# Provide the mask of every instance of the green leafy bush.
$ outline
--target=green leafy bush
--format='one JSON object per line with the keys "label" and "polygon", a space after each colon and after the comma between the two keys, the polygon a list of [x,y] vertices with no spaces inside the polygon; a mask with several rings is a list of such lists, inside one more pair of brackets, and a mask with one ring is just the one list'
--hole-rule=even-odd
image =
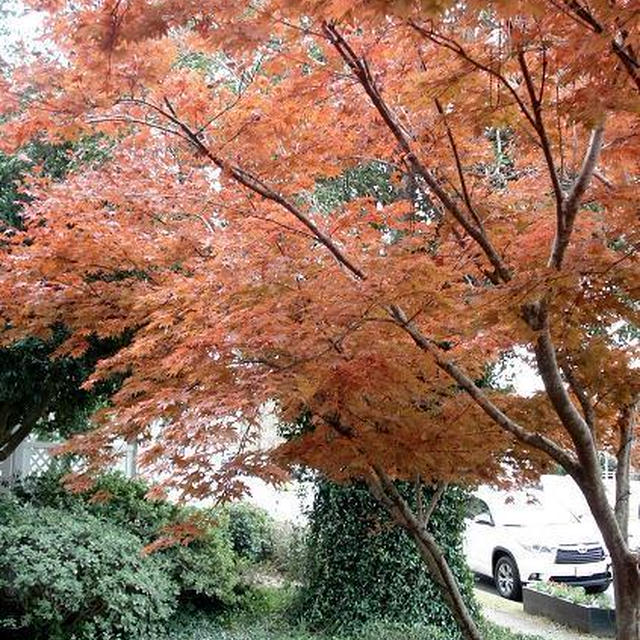
{"label": "green leafy bush", "polygon": [[149,488],[143,480],[126,478],[121,472],[108,472],[98,477],[93,487],[86,492],[72,493],[65,489],[62,482],[66,469],[54,466],[50,471],[39,476],[31,476],[24,479],[14,487],[14,492],[21,501],[37,506],[44,506],[62,509],[66,511],[80,509],[118,525],[142,539],[146,544],[155,539],[161,532],[162,527],[179,518],[180,507],[164,500],[149,500],[145,497]]}
{"label": "green leafy bush", "polygon": [[[38,477],[31,477],[24,480],[14,490],[18,499],[33,506],[57,508],[69,513],[89,514],[118,527],[124,532],[134,535],[145,545],[151,544],[163,535],[163,528],[193,514],[195,510],[182,507],[163,500],[150,500],[145,497],[149,487],[143,480],[126,478],[123,474],[116,472],[106,473],[98,478],[94,486],[86,492],[74,494],[67,491],[61,484],[63,472],[55,469]],[[181,600],[194,600],[213,607],[223,607],[235,602],[235,591],[238,581],[235,557],[224,516],[219,526],[210,526],[203,536],[186,545],[176,545],[156,551],[152,555],[162,559],[167,567],[168,574],[178,585]]]}
{"label": "green leafy bush", "polygon": [[220,609],[237,603],[239,576],[236,557],[234,553],[226,529],[211,527],[203,537],[193,541],[188,545],[179,545],[171,547],[159,553],[170,561],[171,575],[179,587],[181,601],[188,600],[210,608]]}
{"label": "green leafy bush", "polygon": [[244,558],[252,562],[261,562],[271,558],[274,546],[273,521],[264,510],[246,503],[230,504],[226,509],[228,520],[228,529],[233,548],[240,558]]}
{"label": "green leafy bush", "polygon": [[[300,599],[296,607],[299,616],[316,628],[333,629],[348,629],[382,620],[389,622],[396,621],[409,624],[415,622],[453,630],[456,626],[448,608],[425,568],[414,545],[405,532],[391,522],[387,514],[361,483],[344,486],[320,480],[310,518],[307,571]],[[477,610],[472,591],[473,581],[462,554],[462,537],[465,495],[461,489],[449,488],[431,518],[430,529],[441,543],[451,567],[458,580],[464,597],[475,615]],[[413,487],[398,485],[407,499],[412,500]]]}
{"label": "green leafy bush", "polygon": [[32,640],[111,640],[122,638],[141,640],[154,637],[175,610],[177,586],[168,576],[166,564],[162,559],[143,555],[141,541],[121,528],[89,514],[77,512],[66,514],[54,508],[22,505],[12,509],[10,519],[0,523],[0,629],[26,630]]}

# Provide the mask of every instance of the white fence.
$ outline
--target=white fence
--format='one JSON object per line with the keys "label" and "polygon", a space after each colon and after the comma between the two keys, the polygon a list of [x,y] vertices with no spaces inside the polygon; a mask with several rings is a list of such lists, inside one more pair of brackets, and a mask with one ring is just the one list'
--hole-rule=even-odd
{"label": "white fence", "polygon": [[[10,483],[19,478],[31,475],[39,475],[47,471],[53,462],[53,457],[50,451],[60,444],[58,443],[34,440],[24,440],[5,461],[0,462],[0,483]],[[123,454],[114,469],[121,471],[129,477],[134,477],[136,473],[136,465],[137,449],[136,444],[123,445]]]}

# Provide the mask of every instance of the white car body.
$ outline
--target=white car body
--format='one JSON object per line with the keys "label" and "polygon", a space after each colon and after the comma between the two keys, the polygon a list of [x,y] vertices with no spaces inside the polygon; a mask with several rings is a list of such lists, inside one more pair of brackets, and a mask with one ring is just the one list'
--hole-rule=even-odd
{"label": "white car body", "polygon": [[496,564],[502,556],[509,556],[517,568],[514,593],[506,595],[497,583],[499,592],[506,597],[519,598],[519,585],[536,580],[553,581],[600,590],[604,590],[611,583],[610,564],[608,553],[599,533],[591,524],[581,522],[566,510],[544,501],[542,493],[537,491],[524,491],[508,493],[481,487],[471,498],[464,538],[464,548],[468,563],[473,572],[499,580],[496,570]]}

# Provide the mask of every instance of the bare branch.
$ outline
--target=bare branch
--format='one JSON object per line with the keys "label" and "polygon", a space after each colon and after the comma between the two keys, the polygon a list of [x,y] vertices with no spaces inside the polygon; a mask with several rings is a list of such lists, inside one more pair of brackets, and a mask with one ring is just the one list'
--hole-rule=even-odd
{"label": "bare branch", "polygon": [[471,214],[479,229],[484,232],[484,226],[471,201],[463,171],[456,142],[441,104],[436,97],[435,102],[437,109],[441,116],[445,125],[447,135],[454,157],[457,171],[462,191],[464,201],[470,214]]}

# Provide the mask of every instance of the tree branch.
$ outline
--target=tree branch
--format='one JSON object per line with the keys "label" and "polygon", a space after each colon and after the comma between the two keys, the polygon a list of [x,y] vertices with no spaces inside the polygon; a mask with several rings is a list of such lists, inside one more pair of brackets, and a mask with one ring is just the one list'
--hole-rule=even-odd
{"label": "tree branch", "polygon": [[534,350],[539,373],[543,381],[546,393],[555,411],[571,438],[574,445],[579,459],[588,470],[593,471],[598,465],[594,438],[585,420],[573,404],[562,379],[554,345],[551,336],[547,310],[544,302],[529,303],[523,307],[523,316],[530,328],[538,333],[538,337],[534,346]]}
{"label": "tree branch", "polygon": [[[157,105],[143,101],[148,106],[165,117],[180,129],[182,137],[186,138],[198,151],[224,172],[228,173],[240,184],[262,197],[279,205],[296,217],[313,235],[317,240],[329,250],[339,263],[343,265],[356,279],[362,280],[366,279],[366,274],[353,262],[346,255],[333,240],[325,233],[298,207],[281,194],[270,187],[259,178],[237,166],[233,165],[214,153],[205,143],[201,134],[193,130],[183,121],[179,117],[169,99],[165,97],[164,100],[167,110],[163,109]],[[150,124],[142,121],[141,124]]]}
{"label": "tree branch", "polygon": [[20,444],[31,432],[42,416],[48,401],[48,396],[46,395],[42,399],[31,406],[22,417],[21,421],[15,424],[13,429],[8,429],[5,437],[0,440],[0,462],[6,460],[15,450]]}
{"label": "tree branch", "polygon": [[402,150],[406,161],[411,170],[423,180],[440,201],[444,207],[459,223],[480,247],[500,278],[505,282],[511,280],[511,273],[483,230],[475,225],[463,212],[430,171],[422,164],[413,150],[412,137],[400,123],[382,97],[372,76],[366,59],[358,56],[338,31],[335,25],[324,22],[323,29],[327,38],[356,77]]}
{"label": "tree branch", "polygon": [[630,465],[632,448],[635,438],[635,428],[639,399],[624,407],[621,412],[618,420],[619,434],[619,448],[616,455],[617,462],[616,477],[615,515],[624,540],[628,542],[630,485]]}
{"label": "tree branch", "polygon": [[578,463],[575,455],[544,435],[532,432],[528,430],[510,418],[493,403],[464,371],[453,362],[444,357],[439,350],[413,323],[409,321],[406,315],[397,305],[393,305],[389,310],[397,325],[407,332],[419,348],[432,356],[438,367],[444,371],[464,389],[484,412],[500,427],[512,435],[519,441],[546,453],[563,467],[568,473],[575,474],[579,473]]}
{"label": "tree branch", "polygon": [[559,226],[562,220],[562,211],[564,198],[554,161],[550,143],[542,115],[542,104],[537,95],[535,87],[525,57],[524,51],[520,49],[517,55],[519,64],[522,72],[534,115],[536,131],[540,140],[543,152],[548,169],[556,202],[556,213]]}
{"label": "tree branch", "polygon": [[509,92],[516,102],[519,108],[529,123],[535,128],[535,119],[515,89],[504,76],[490,67],[471,57],[460,44],[449,38],[441,34],[431,31],[411,20],[410,19],[409,25],[424,37],[438,45],[443,46],[458,55],[478,69],[496,78]]}
{"label": "tree branch", "polygon": [[445,113],[439,100],[436,97],[435,102],[437,109],[443,120],[447,134],[448,139],[453,153],[464,200],[468,210],[480,230],[484,233],[484,226],[471,201],[463,171],[456,143]]}
{"label": "tree branch", "polygon": [[[635,84],[637,89],[640,91],[640,64],[635,53],[630,45],[625,46],[623,36],[611,38],[611,49],[621,62],[626,72]],[[605,30],[588,8],[583,6],[576,0],[562,0],[567,9],[576,16],[593,31],[598,34],[604,34]]]}
{"label": "tree branch", "polygon": [[590,139],[580,172],[562,206],[561,215],[561,221],[558,225],[548,265],[557,269],[561,268],[564,255],[568,246],[577,214],[582,198],[592,179],[602,146],[604,129],[604,125],[600,125],[592,131]]}
{"label": "tree branch", "polygon": [[570,362],[565,354],[558,354],[559,363],[563,374],[571,389],[578,400],[582,408],[584,418],[591,432],[595,443],[596,441],[595,424],[596,420],[595,411],[589,395],[587,391],[577,378]]}
{"label": "tree branch", "polygon": [[445,481],[440,483],[438,483],[429,503],[425,512],[424,513],[421,521],[424,528],[427,528],[431,518],[441,499],[448,485]]}

